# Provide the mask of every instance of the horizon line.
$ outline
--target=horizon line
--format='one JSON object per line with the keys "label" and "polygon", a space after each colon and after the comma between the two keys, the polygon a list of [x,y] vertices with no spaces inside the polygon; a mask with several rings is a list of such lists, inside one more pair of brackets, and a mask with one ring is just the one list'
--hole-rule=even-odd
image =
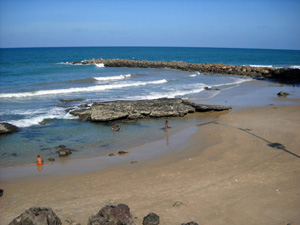
{"label": "horizon line", "polygon": [[217,49],[240,49],[259,50],[282,50],[295,51],[299,51],[300,49],[294,49],[274,48],[261,48],[241,47],[209,47],[189,46],[124,46],[120,45],[122,46],[46,46],[26,47],[0,47],[0,49],[21,49],[40,48],[123,48],[131,48],[129,47],[136,48],[198,48]]}

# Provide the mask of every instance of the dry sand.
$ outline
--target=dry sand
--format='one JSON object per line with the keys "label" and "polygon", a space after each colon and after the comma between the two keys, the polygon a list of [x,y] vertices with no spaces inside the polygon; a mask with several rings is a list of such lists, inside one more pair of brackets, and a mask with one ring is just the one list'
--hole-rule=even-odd
{"label": "dry sand", "polygon": [[[266,107],[256,108],[244,108],[232,113],[222,115],[215,122],[198,126],[198,131],[182,146],[178,146],[174,153],[158,157],[150,160],[106,169],[86,174],[62,176],[53,176],[36,179],[14,181],[1,183],[4,194],[0,199],[1,212],[0,217],[0,224],[7,224],[26,209],[35,206],[42,206],[51,207],[61,219],[64,224],[68,224],[65,219],[71,219],[82,224],[87,224],[89,216],[95,213],[105,205],[123,203],[129,205],[136,224],[142,224],[143,217],[152,211],[160,216],[160,224],[167,225],[177,225],[185,222],[194,221],[200,224],[209,224],[213,225],[222,224],[270,224],[275,225],[300,224],[300,157],[300,117],[300,105],[284,106],[271,105]],[[177,206],[172,206],[177,202]]]}

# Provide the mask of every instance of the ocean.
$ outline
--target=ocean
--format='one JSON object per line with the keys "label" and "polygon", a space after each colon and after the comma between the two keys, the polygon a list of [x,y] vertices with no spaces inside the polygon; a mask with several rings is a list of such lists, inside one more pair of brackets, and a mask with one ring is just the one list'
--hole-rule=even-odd
{"label": "ocean", "polygon": [[[193,63],[222,63],[232,65],[247,65],[256,66],[300,68],[300,51],[284,50],[240,49],[210,48],[140,47],[71,47],[69,48],[26,48],[0,49],[0,79],[1,83],[0,98],[0,121],[13,124],[21,128],[20,132],[0,136],[0,167],[23,165],[34,163],[36,155],[40,154],[46,158],[57,156],[56,149],[57,145],[64,145],[75,150],[71,158],[84,157],[105,154],[116,149],[125,149],[133,146],[162,138],[166,135],[159,128],[163,126],[165,118],[144,120],[129,122],[123,121],[119,123],[123,132],[115,133],[111,131],[111,123],[100,123],[80,122],[65,110],[69,107],[75,107],[81,104],[100,101],[150,99],[179,97],[198,102],[211,100],[212,105],[214,101],[214,97],[220,95],[222,91],[252,80],[241,76],[227,76],[202,74],[198,72],[188,72],[166,69],[113,68],[99,67],[95,65],[73,65],[69,62],[80,61],[95,58],[113,58],[158,61],[181,61]],[[188,118],[169,118],[174,132],[186,126],[208,120],[208,118],[190,117]],[[62,103],[60,99],[81,99],[81,101],[68,103]],[[204,87],[212,87],[213,91],[205,91]]]}

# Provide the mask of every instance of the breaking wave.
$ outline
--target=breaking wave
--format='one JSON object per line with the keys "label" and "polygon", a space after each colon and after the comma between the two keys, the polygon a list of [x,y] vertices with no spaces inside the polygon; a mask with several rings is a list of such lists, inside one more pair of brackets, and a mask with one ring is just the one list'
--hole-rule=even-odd
{"label": "breaking wave", "polygon": [[99,63],[99,64],[94,63],[96,67],[102,68],[105,67],[103,63]]}
{"label": "breaking wave", "polygon": [[167,82],[166,78],[161,80],[152,81],[144,82],[138,82],[124,83],[105,85],[101,85],[85,87],[75,88],[62,89],[46,90],[41,90],[32,92],[12,93],[6,93],[0,94],[0,98],[16,98],[31,97],[47,95],[51,95],[66,94],[70,93],[89,92],[102,91],[106,90],[115,89],[119,89],[129,87],[142,86],[154,84],[160,84],[165,83]]}
{"label": "breaking wave", "polygon": [[36,110],[33,112],[32,113],[34,114],[29,115],[26,113],[29,117],[23,119],[17,120],[11,120],[5,122],[7,122],[14,125],[18,127],[28,127],[36,125],[40,125],[44,120],[49,119],[75,119],[76,117],[71,115],[71,114],[66,113],[63,109],[61,109],[54,107],[56,108],[48,109],[46,110],[48,111],[40,110]]}
{"label": "breaking wave", "polygon": [[125,75],[112,76],[102,77],[95,77],[92,79],[98,80],[96,81],[100,81],[115,80],[120,80],[131,77],[131,74],[129,74]]}
{"label": "breaking wave", "polygon": [[300,69],[300,66],[298,65],[293,65],[295,66],[291,66],[288,68],[295,69]]}

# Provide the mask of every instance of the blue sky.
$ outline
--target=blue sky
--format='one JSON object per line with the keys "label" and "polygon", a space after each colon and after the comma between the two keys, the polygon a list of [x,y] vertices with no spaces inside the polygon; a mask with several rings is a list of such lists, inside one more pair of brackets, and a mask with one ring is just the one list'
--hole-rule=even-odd
{"label": "blue sky", "polygon": [[47,47],[80,46],[172,46],[195,47],[223,47],[246,48],[289,49],[300,49],[300,0],[197,0],[104,0],[75,0],[71,1],[65,0],[0,0],[0,47]]}

